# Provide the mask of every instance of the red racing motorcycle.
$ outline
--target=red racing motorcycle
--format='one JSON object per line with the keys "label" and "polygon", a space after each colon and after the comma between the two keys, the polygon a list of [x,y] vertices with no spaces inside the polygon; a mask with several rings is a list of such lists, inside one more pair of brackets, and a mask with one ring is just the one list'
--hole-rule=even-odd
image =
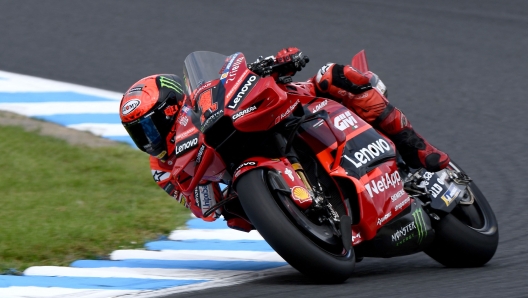
{"label": "red racing motorcycle", "polygon": [[[289,72],[301,70],[309,59],[300,53],[287,62],[277,65],[273,55],[248,64],[242,52],[227,56],[211,52],[202,51],[189,54],[184,63],[184,80],[192,102],[181,109],[178,116],[176,147],[176,157],[171,175],[178,181],[177,187],[187,204],[193,204],[202,211],[205,221],[221,214],[226,218],[235,218],[258,231],[274,250],[292,266],[305,275],[328,282],[342,282],[352,275],[356,262],[365,257],[395,257],[423,251],[441,264],[450,267],[482,266],[492,258],[498,245],[498,227],[496,219],[485,197],[464,171],[453,162],[444,170],[433,172],[408,167],[399,156],[394,144],[385,136],[342,105],[330,99],[315,97],[307,90],[307,83],[293,83]],[[369,72],[363,50],[352,59],[352,66],[364,72]],[[374,74],[371,80],[372,87],[384,90],[384,86]],[[212,186],[222,182],[227,187],[221,192]]]}

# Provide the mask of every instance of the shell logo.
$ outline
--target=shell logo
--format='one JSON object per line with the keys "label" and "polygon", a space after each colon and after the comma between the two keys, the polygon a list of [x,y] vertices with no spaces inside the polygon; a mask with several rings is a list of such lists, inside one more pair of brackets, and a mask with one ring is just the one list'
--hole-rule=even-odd
{"label": "shell logo", "polygon": [[310,199],[310,195],[308,191],[305,188],[297,186],[294,186],[292,189],[292,194],[293,198],[298,200],[300,201],[304,201]]}
{"label": "shell logo", "polygon": [[129,114],[137,108],[141,103],[142,102],[138,99],[133,99],[131,100],[130,100],[124,104],[121,110],[122,115],[127,115]]}

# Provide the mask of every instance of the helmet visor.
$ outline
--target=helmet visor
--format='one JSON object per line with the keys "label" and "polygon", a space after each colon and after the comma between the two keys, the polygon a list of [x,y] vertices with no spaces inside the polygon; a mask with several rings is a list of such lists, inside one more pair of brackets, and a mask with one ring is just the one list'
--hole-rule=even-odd
{"label": "helmet visor", "polygon": [[171,122],[163,113],[157,112],[146,114],[148,115],[129,123],[123,123],[125,128],[138,148],[147,153],[162,160],[166,159],[167,155],[167,150],[164,137],[170,128]]}

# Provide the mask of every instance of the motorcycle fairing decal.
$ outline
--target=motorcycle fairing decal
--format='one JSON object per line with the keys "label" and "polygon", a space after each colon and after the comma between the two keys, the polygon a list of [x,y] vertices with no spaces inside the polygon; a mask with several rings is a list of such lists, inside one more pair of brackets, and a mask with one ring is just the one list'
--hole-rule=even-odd
{"label": "motorcycle fairing decal", "polygon": [[243,82],[237,90],[229,101],[226,107],[227,108],[232,110],[236,110],[237,108],[247,96],[251,91],[257,83],[259,79],[257,75],[251,74],[247,76],[246,76]]}
{"label": "motorcycle fairing decal", "polygon": [[[252,169],[256,167],[258,164],[258,162],[257,161],[247,160],[249,161],[245,161],[242,163],[235,169],[234,176],[236,178],[242,173]],[[242,171],[242,167],[243,168],[246,167],[248,168]]]}
{"label": "motorcycle fairing decal", "polygon": [[236,57],[240,54],[242,53],[238,52],[226,57],[225,63],[220,70],[219,73],[220,74],[222,78],[222,75],[224,73],[228,73],[231,66]]}
{"label": "motorcycle fairing decal", "polygon": [[407,208],[405,212],[403,212],[380,228],[376,235],[372,240],[363,243],[354,248],[367,257],[390,257],[399,256],[421,251],[431,243],[434,238],[434,232],[429,218],[423,210],[420,204],[412,200],[411,208]]}
{"label": "motorcycle fairing decal", "polygon": [[232,57],[221,74],[220,76],[220,80],[223,85],[226,85],[234,83],[235,77],[236,79],[237,74],[241,69],[246,70],[247,68],[246,64],[246,60],[243,54],[241,53],[237,53],[230,56]]}
{"label": "motorcycle fairing decal", "polygon": [[300,101],[298,98],[293,104],[289,106],[286,110],[276,117],[275,121],[275,125],[277,124],[291,114],[298,105],[299,103],[300,105]]}
{"label": "motorcycle fairing decal", "polygon": [[349,175],[359,178],[363,176],[368,172],[373,169],[381,162],[384,160],[395,159],[396,155],[395,149],[391,141],[385,138],[372,128],[347,141],[343,154],[343,158],[341,161],[340,166],[346,169]]}
{"label": "motorcycle fairing decal", "polygon": [[281,177],[288,187],[290,192],[290,197],[299,208],[304,209],[308,208],[312,204],[313,196],[307,189],[287,158],[273,159],[261,157],[255,157],[247,160],[237,167],[233,176],[233,185],[239,179],[241,175],[255,168],[265,168],[275,170]]}
{"label": "motorcycle fairing decal", "polygon": [[223,85],[217,80],[212,83],[210,89],[205,89],[200,93],[196,95],[197,100],[196,111],[199,116],[199,121],[192,122],[204,132],[214,124],[224,113],[224,103],[225,89]]}
{"label": "motorcycle fairing decal", "polygon": [[188,151],[198,146],[198,142],[199,134],[195,134],[177,143],[176,142],[175,153],[177,157],[182,155]]}
{"label": "motorcycle fairing decal", "polygon": [[419,186],[425,187],[429,192],[431,200],[431,208],[439,210],[448,213],[452,211],[461,199],[462,195],[465,191],[465,186],[457,184],[446,179],[448,176],[447,170],[443,170],[438,172],[429,172],[422,168],[421,173],[423,180]]}
{"label": "motorcycle fairing decal", "polygon": [[[213,103],[213,100],[212,89],[210,88],[200,94],[198,101],[198,104],[202,112],[203,112],[210,110],[210,112],[215,112],[218,108],[218,103],[216,102]],[[202,113],[201,120],[202,124],[204,122],[205,118],[204,114]]]}
{"label": "motorcycle fairing decal", "polygon": [[234,114],[233,115],[231,118],[233,122],[243,117],[256,111],[263,102],[264,101],[260,101],[256,103],[245,109],[238,112]]}
{"label": "motorcycle fairing decal", "polygon": [[250,72],[248,69],[245,69],[238,77],[237,81],[232,85],[227,86],[228,91],[226,94],[226,100],[232,98],[233,95],[237,90],[240,86],[242,82],[247,76]]}

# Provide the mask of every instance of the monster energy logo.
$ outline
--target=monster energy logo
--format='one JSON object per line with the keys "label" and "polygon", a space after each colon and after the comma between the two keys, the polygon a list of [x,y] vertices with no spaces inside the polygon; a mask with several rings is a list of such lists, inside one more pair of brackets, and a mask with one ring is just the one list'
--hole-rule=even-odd
{"label": "monster energy logo", "polygon": [[160,86],[162,87],[166,87],[175,91],[179,93],[183,93],[183,91],[180,84],[174,80],[163,76],[160,76],[159,78]]}
{"label": "monster energy logo", "polygon": [[412,214],[414,218],[415,221],[418,234],[418,243],[420,244],[424,239],[427,235],[427,231],[425,222],[423,217],[423,213],[421,208],[417,208]]}

